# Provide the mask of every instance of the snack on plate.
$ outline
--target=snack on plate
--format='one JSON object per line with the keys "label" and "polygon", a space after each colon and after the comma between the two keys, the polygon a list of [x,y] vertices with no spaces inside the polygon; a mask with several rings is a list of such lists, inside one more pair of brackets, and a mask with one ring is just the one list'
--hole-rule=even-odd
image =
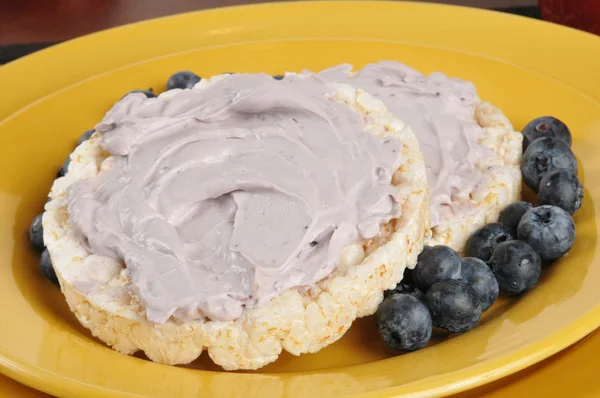
{"label": "snack on plate", "polygon": [[430,192],[430,212],[432,237],[428,245],[442,244],[463,252],[468,237],[484,224],[496,221],[503,207],[520,199],[521,185],[520,163],[522,151],[522,135],[514,130],[512,125],[499,109],[488,103],[480,100],[473,84],[459,79],[448,78],[443,73],[436,73],[426,76],[409,67],[394,61],[380,61],[354,73],[352,65],[345,64],[322,71],[320,75],[328,81],[350,84],[371,94],[385,103],[390,111],[409,125],[419,141],[426,165]]}
{"label": "snack on plate", "polygon": [[[81,323],[114,349],[130,355],[141,349],[154,362],[183,365],[196,359],[204,350],[224,369],[256,369],[276,360],[283,349],[295,355],[315,352],[339,339],[357,317],[374,314],[383,298],[383,292],[397,285],[406,267],[414,267],[429,225],[428,187],[424,162],[416,139],[408,125],[391,114],[383,103],[351,85],[330,83],[315,75],[304,73],[277,80],[265,75],[236,74],[205,79],[189,90],[172,89],[152,99],[141,93],[128,94],[107,113],[90,139],[80,144],[71,156],[65,175],[54,182],[43,218],[44,239],[66,300]],[[482,105],[479,113],[493,131],[499,134],[509,130],[500,114]]]}

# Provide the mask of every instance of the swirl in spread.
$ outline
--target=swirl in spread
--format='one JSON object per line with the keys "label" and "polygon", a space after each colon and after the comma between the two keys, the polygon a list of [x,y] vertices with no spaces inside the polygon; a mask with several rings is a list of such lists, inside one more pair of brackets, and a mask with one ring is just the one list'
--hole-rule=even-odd
{"label": "swirl in spread", "polygon": [[473,84],[459,79],[449,78],[438,72],[426,76],[407,66],[393,61],[382,61],[375,64],[369,64],[357,73],[352,75],[352,65],[345,64],[322,71],[320,75],[330,81],[350,84],[364,90],[385,103],[391,113],[405,122],[410,126],[418,140],[425,160],[430,194],[430,227],[434,227],[442,221],[444,212],[451,211],[469,211],[465,206],[457,205],[469,199],[471,193],[482,180],[482,172],[476,167],[479,160],[487,156],[494,156],[493,152],[478,144],[478,140],[484,132],[475,119],[474,114],[475,105],[481,102]]}
{"label": "swirl in spread", "polygon": [[175,90],[157,98],[148,99],[142,94],[130,94],[116,104],[95,128],[101,135],[101,147],[112,155],[114,166],[93,178],[75,182],[68,191],[68,211],[72,229],[91,253],[121,260],[130,272],[132,289],[139,298],[150,321],[162,324],[172,316],[183,321],[194,319],[232,320],[240,316],[244,308],[259,305],[291,288],[310,286],[329,275],[338,264],[342,250],[347,246],[376,236],[382,224],[399,215],[398,191],[391,184],[392,176],[401,163],[401,142],[365,133],[363,116],[345,104],[335,102],[329,97],[335,88],[316,75],[275,80],[266,75],[231,75],[201,89]]}

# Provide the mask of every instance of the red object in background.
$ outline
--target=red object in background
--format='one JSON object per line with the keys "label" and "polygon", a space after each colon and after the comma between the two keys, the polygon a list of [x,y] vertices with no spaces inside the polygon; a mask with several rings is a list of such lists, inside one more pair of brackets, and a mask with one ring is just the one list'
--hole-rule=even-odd
{"label": "red object in background", "polygon": [[600,0],[539,0],[542,16],[545,20],[567,26],[586,31],[600,35]]}

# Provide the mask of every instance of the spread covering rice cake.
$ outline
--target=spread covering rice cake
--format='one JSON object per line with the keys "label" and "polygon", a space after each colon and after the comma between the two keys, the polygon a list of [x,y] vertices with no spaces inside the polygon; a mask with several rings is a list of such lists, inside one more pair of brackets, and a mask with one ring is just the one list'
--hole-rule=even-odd
{"label": "spread covering rice cake", "polygon": [[276,360],[283,349],[295,355],[315,352],[339,339],[357,317],[373,314],[383,299],[383,292],[398,284],[406,267],[414,268],[429,226],[428,188],[424,161],[411,128],[388,112],[385,104],[363,91],[346,84],[329,83],[315,75],[304,73],[277,81],[265,75],[227,75],[204,79],[191,90],[171,90],[149,100],[142,94],[130,94],[117,103],[96,127],[97,133],[75,149],[66,175],[54,182],[43,220],[45,242],[70,309],[93,334],[119,352],[132,354],[141,349],[155,363],[180,364],[190,363],[206,350],[213,361],[225,369],[256,369]]}
{"label": "spread covering rice cake", "polygon": [[409,125],[418,139],[426,164],[430,193],[430,218],[431,238],[426,245],[446,245],[460,252],[464,250],[468,237],[479,228],[488,223],[497,221],[500,211],[509,204],[519,200],[521,192],[521,180],[520,163],[522,152],[522,134],[515,131],[510,122],[498,108],[480,99],[472,83],[436,72],[427,76],[407,66],[394,61],[381,61],[354,72],[352,65],[345,64],[322,71],[320,75],[329,81],[350,84],[369,93],[386,104],[390,111]]}

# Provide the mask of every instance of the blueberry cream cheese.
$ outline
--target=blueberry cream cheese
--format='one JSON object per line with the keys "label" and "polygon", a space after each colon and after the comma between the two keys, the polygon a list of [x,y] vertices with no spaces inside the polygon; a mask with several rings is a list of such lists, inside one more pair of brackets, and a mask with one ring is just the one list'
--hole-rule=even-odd
{"label": "blueberry cream cheese", "polygon": [[517,200],[520,195],[521,176],[519,168],[522,149],[522,137],[498,109],[487,103],[481,101],[472,83],[436,72],[427,76],[407,66],[394,61],[381,61],[354,72],[352,65],[345,64],[322,71],[320,75],[329,81],[348,83],[368,92],[385,103],[390,111],[409,125],[417,137],[425,160],[430,192],[430,222],[433,238],[432,243],[446,244],[457,250],[462,250],[469,234],[487,222],[496,221],[501,210],[507,205]]}
{"label": "blueberry cream cheese", "polygon": [[316,79],[309,80],[291,79],[283,84],[261,75],[234,75],[203,90],[192,90],[179,93],[169,101],[148,102],[136,95],[129,96],[113,107],[96,127],[103,140],[103,146],[115,159],[114,167],[92,179],[78,181],[68,189],[69,219],[74,232],[91,252],[115,258],[125,263],[131,274],[133,288],[145,305],[149,321],[164,322],[173,314],[180,320],[196,319],[203,316],[216,320],[231,320],[240,316],[244,308],[259,305],[289,288],[311,285],[329,275],[336,266],[343,248],[358,241],[365,241],[378,235],[380,226],[399,216],[401,210],[397,190],[391,184],[392,176],[403,160],[401,142],[394,138],[365,134],[362,119],[342,105],[327,100],[329,87]]}
{"label": "blueberry cream cheese", "polygon": [[305,73],[276,80],[267,75],[236,74],[203,79],[191,89],[172,89],[152,99],[136,92],[118,101],[95,128],[95,133],[71,154],[65,176],[55,180],[43,220],[44,239],[63,292],[72,311],[93,334],[117,350],[129,354],[142,349],[152,361],[169,364],[190,363],[206,349],[214,362],[226,369],[255,369],[275,360],[283,349],[295,355],[316,351],[340,338],[357,317],[374,314],[385,292],[401,280],[403,269],[414,267],[428,227],[428,190],[423,159],[411,129],[368,93],[346,84],[331,83],[317,75]]}

